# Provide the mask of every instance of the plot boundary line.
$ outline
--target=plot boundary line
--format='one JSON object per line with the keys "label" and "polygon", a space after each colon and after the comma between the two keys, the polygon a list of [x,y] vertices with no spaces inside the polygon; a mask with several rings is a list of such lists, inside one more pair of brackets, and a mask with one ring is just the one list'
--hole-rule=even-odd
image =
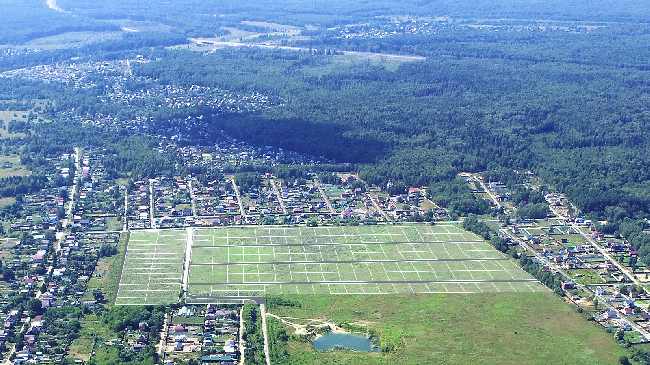
{"label": "plot boundary line", "polygon": [[456,259],[452,258],[444,259],[411,259],[393,260],[389,259],[383,260],[356,260],[324,261],[283,261],[261,262],[230,262],[208,263],[194,263],[190,266],[226,266],[249,265],[257,265],[261,264],[268,265],[280,265],[303,264],[343,264],[366,263],[371,263],[380,262],[385,263],[402,262],[406,263],[415,262],[441,262],[484,261],[509,261],[509,259],[504,257],[496,257],[494,258],[476,258]]}
{"label": "plot boundary line", "polygon": [[187,283],[191,286],[251,286],[274,285],[307,285],[322,284],[326,285],[343,284],[416,284],[420,283],[439,284],[461,284],[500,283],[519,283],[538,282],[537,279],[531,278],[533,279],[518,279],[514,280],[500,279],[470,280],[427,280],[423,281],[413,280],[377,281],[325,281],[289,282],[258,282],[236,283]]}

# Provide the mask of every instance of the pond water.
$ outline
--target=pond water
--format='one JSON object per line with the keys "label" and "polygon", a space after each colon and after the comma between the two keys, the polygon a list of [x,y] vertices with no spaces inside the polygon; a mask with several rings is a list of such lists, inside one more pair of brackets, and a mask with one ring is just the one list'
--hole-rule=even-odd
{"label": "pond water", "polygon": [[373,349],[371,341],[364,336],[354,334],[334,333],[329,333],[313,341],[313,347],[317,350],[331,350],[337,346],[357,351],[374,352],[378,352],[380,349]]}

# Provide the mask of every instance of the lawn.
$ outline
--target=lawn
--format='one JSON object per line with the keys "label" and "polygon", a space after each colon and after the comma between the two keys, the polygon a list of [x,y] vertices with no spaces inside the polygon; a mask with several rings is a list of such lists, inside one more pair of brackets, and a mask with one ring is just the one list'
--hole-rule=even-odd
{"label": "lawn", "polygon": [[339,296],[327,295],[284,296],[283,298],[300,301],[301,307],[268,308],[269,312],[280,316],[293,317],[300,319],[317,318],[341,323],[345,322],[362,324],[386,336],[391,336],[400,349],[389,354],[342,351],[321,352],[312,349],[311,344],[294,341],[289,342],[290,364],[539,364],[616,364],[619,357],[627,353],[606,332],[592,322],[588,322],[570,306],[551,293],[501,293],[497,294],[461,294],[457,295],[441,294],[381,295],[372,297],[352,295]]}
{"label": "lawn", "polygon": [[571,247],[581,245],[585,245],[589,244],[587,242],[581,235],[577,234],[573,234],[569,235],[552,235],[552,238],[556,239],[559,243],[563,240],[561,239],[567,239],[569,243],[561,243],[566,247]]}
{"label": "lawn", "polygon": [[[602,284],[605,282],[597,275],[596,270],[592,269],[577,269],[575,270],[568,270],[567,272],[575,281],[579,283],[588,285],[593,284]],[[578,275],[582,275],[579,278]]]}

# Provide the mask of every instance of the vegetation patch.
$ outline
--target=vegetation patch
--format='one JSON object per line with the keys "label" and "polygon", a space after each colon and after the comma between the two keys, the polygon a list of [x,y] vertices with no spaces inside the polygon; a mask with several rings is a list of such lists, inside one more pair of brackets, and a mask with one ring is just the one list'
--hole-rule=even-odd
{"label": "vegetation patch", "polygon": [[289,340],[287,346],[291,364],[327,364],[335,362],[362,364],[388,363],[413,364],[432,363],[441,364],[491,363],[510,364],[550,362],[555,363],[576,363],[609,364],[616,362],[626,352],[610,336],[594,324],[586,321],[575,310],[551,293],[503,293],[498,295],[488,294],[454,295],[395,295],[375,296],[370,302],[367,296],[334,296],[312,295],[282,297],[301,302],[299,306],[279,306],[268,312],[282,317],[311,318],[315,316],[338,323],[362,323],[379,334],[382,350],[390,350],[379,353],[363,353],[346,350],[319,352],[312,349],[310,343]]}

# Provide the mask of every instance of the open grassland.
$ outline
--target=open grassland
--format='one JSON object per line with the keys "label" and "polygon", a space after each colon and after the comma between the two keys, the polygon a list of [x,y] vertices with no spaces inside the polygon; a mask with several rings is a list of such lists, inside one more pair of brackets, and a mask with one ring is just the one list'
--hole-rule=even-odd
{"label": "open grassland", "polygon": [[[7,155],[0,155],[0,178],[15,176],[25,176],[30,174],[30,171],[24,166],[20,162],[20,157],[16,155],[11,156]],[[4,135],[1,130],[0,134]]]}
{"label": "open grassland", "polygon": [[405,294],[368,297],[360,295],[333,296],[325,295],[283,296],[283,298],[300,302],[300,307],[284,307],[270,308],[268,312],[284,317],[292,317],[291,322],[300,324],[299,319],[319,318],[337,323],[352,323],[361,324],[378,332],[382,340],[395,346],[396,350],[390,354],[356,352],[347,350],[323,351],[314,350],[309,342],[289,341],[290,364],[610,364],[617,363],[620,356],[627,354],[613,338],[594,323],[587,321],[570,306],[551,293],[502,293],[498,295],[490,294]]}
{"label": "open grassland", "polygon": [[118,253],[112,256],[100,258],[98,261],[95,271],[96,274],[100,274],[101,276],[96,275],[92,277],[87,286],[86,297],[83,299],[92,300],[92,292],[96,287],[101,289],[107,303],[112,303],[114,300],[116,288],[119,277],[125,247],[128,236],[127,234],[121,234],[119,243],[117,244]]}
{"label": "open grassland", "polygon": [[127,247],[115,304],[118,305],[170,304],[178,300],[182,280],[184,259],[187,237],[186,230],[166,230],[154,232],[132,232]]}
{"label": "open grassland", "polygon": [[196,231],[193,238],[189,282],[189,294],[195,296],[260,296],[271,294],[359,294],[485,292],[520,291],[542,291],[547,290],[503,255],[477,236],[452,225],[422,225],[335,227],[267,227],[253,228],[201,229]]}

